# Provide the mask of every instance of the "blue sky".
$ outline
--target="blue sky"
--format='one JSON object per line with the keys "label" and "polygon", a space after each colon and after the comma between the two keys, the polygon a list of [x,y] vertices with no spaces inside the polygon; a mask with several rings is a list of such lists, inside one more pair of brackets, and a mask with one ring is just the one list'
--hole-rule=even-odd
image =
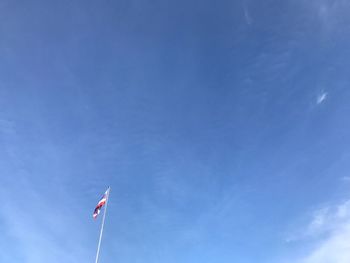
{"label": "blue sky", "polygon": [[2,207],[0,211],[0,261],[18,263],[94,262],[101,217],[96,223],[92,219],[93,209],[108,185],[112,188],[101,252],[100,262],[166,263],[193,262],[350,263],[350,142],[348,117],[350,113],[349,69],[350,65],[350,4],[346,0],[188,1],[107,0],[103,1],[4,1],[0,2],[0,173]]}

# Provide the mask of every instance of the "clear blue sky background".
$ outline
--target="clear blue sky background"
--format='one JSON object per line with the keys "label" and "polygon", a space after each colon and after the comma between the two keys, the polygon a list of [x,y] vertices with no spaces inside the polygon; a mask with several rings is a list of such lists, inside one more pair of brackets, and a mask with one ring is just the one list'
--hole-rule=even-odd
{"label": "clear blue sky background", "polygon": [[[101,253],[100,262],[165,263],[219,262],[223,263],[284,262],[322,262],[306,258],[334,234],[324,222],[348,222],[348,217],[341,217],[341,204],[350,198],[350,124],[350,77],[350,3],[343,0],[323,0],[159,1],[144,0],[60,1],[0,1],[0,176],[2,205],[0,211],[0,262],[19,263],[94,262],[101,217],[96,223],[92,219],[92,211],[109,184],[112,189]],[[314,236],[314,225],[324,227],[320,235]],[[333,218],[332,209],[339,210],[339,220]]]}

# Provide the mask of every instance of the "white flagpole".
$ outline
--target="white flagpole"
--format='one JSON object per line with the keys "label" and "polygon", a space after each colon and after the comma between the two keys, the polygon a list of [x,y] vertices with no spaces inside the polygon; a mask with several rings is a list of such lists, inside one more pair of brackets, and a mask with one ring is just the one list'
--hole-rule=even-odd
{"label": "white flagpole", "polygon": [[95,263],[98,263],[100,248],[103,232],[105,219],[108,203],[110,192],[110,188],[109,186],[107,193],[108,191],[106,203],[105,207],[104,212],[102,223],[102,226],[101,227],[99,239],[98,246],[97,250]]}

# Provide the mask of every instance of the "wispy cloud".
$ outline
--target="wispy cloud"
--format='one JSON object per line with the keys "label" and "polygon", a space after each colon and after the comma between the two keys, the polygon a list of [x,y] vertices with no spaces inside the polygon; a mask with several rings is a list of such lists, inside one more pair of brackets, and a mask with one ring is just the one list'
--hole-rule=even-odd
{"label": "wispy cloud", "polygon": [[330,262],[339,263],[346,263],[350,262],[350,200],[336,206],[326,206],[314,212],[312,219],[304,230],[306,234],[304,234],[298,242],[305,242],[305,238],[309,238],[307,240],[313,240],[315,243],[314,247],[303,256],[292,262],[303,263],[326,263]]}
{"label": "wispy cloud", "polygon": [[312,0],[307,3],[310,3],[313,10],[317,16],[322,27],[321,28],[329,32],[336,30],[339,25],[344,22],[348,15],[347,16],[350,6],[349,1],[343,0],[336,0],[332,1],[324,0]]}
{"label": "wispy cloud", "polygon": [[323,103],[327,98],[328,94],[327,92],[323,92],[317,96],[316,103],[319,104]]}
{"label": "wispy cloud", "polygon": [[253,21],[251,17],[247,8],[247,7],[244,6],[244,15],[245,21],[247,25],[251,25]]}
{"label": "wispy cloud", "polygon": [[[7,203],[3,204],[0,214],[0,219],[5,227],[5,231],[1,232],[3,236],[10,237],[7,242],[15,247],[19,261],[14,260],[13,262],[18,262],[22,261],[30,263],[51,262],[77,262],[88,258],[87,251],[84,247],[84,234],[85,232],[81,226],[81,222],[75,217],[75,213],[71,211],[68,213],[67,209],[52,205],[47,202],[48,196],[43,196],[31,187],[26,187],[22,184],[21,190],[15,195],[10,195],[5,189],[0,195],[4,201],[7,196],[12,196],[11,203]],[[0,261],[5,258],[6,251],[0,251]],[[69,216],[69,223],[66,221]],[[55,201],[50,200],[52,204]]]}
{"label": "wispy cloud", "polygon": [[345,176],[340,179],[345,182],[350,182],[350,176]]}

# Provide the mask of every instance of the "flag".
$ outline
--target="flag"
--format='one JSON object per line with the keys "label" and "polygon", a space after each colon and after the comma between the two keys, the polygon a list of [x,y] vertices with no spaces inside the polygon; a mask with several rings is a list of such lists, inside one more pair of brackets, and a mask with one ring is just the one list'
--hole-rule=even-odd
{"label": "flag", "polygon": [[96,219],[99,214],[102,207],[106,204],[109,192],[109,188],[108,188],[98,203],[93,213],[93,218]]}

